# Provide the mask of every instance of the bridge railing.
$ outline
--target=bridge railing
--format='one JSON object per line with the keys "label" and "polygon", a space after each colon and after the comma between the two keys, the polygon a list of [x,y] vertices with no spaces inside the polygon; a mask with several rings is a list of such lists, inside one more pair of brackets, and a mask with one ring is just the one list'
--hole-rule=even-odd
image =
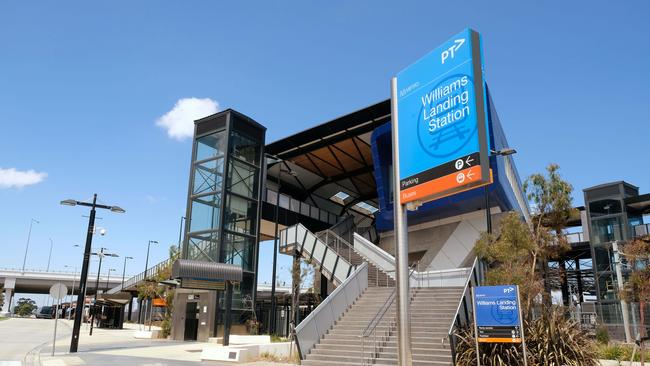
{"label": "bridge railing", "polygon": [[[118,293],[124,290],[135,286],[141,282],[145,280],[145,272],[143,272],[129,278],[129,279],[124,281],[124,283],[114,287],[107,291],[108,294],[113,294]],[[156,274],[161,270],[171,265],[176,258],[165,260],[147,269],[146,273],[148,277],[150,277]]]}

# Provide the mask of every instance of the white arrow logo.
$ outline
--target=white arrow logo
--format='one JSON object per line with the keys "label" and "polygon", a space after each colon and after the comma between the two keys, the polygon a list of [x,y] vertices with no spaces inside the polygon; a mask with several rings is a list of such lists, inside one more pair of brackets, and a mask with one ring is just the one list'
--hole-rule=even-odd
{"label": "white arrow logo", "polygon": [[466,160],[465,161],[466,165],[471,165],[469,164],[475,160],[470,157],[472,156],[468,156]]}
{"label": "white arrow logo", "polygon": [[473,180],[474,172],[473,174],[472,169],[471,169],[467,172],[466,176],[469,180]]}
{"label": "white arrow logo", "polygon": [[457,50],[465,43],[465,39],[455,39],[453,45],[447,49],[442,51],[441,54],[441,60],[442,64],[445,64],[445,61],[449,58],[453,59],[455,56]]}
{"label": "white arrow logo", "polygon": [[454,46],[454,51],[456,51],[465,43],[465,39],[458,39],[453,42],[457,45]]}

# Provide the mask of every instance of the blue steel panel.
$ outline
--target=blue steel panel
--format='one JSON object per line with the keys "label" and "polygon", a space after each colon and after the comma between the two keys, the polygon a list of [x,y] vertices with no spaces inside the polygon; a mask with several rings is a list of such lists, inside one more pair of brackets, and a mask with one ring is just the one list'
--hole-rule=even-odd
{"label": "blue steel panel", "polygon": [[[380,210],[375,214],[376,220],[376,230],[381,231],[393,230],[393,211],[391,183],[392,165],[391,123],[387,123],[374,130],[371,139],[371,144],[374,167],[374,174],[377,185],[378,198]],[[423,205],[416,211],[410,211],[408,215],[409,225],[449,217],[484,209],[484,189],[481,187],[430,202]],[[522,210],[517,201],[513,190],[506,176],[504,158],[491,156],[490,165],[493,171],[494,183],[489,186],[490,197],[492,204],[500,207],[502,211],[512,210],[521,212]],[[489,89],[486,84],[488,107],[488,132],[491,148],[498,150],[509,146],[491,97]],[[521,187],[521,181],[517,182]]]}

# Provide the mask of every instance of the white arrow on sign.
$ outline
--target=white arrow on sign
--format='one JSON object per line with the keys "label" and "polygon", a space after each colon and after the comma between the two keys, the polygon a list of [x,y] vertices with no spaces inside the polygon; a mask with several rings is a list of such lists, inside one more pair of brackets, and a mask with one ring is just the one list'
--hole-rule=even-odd
{"label": "white arrow on sign", "polygon": [[465,42],[465,38],[461,39],[454,40],[455,45],[454,47],[454,51],[457,51]]}
{"label": "white arrow on sign", "polygon": [[472,171],[472,169],[471,169],[466,173],[466,176],[469,180],[473,180],[473,178],[471,178],[475,175]]}
{"label": "white arrow on sign", "polygon": [[470,156],[468,156],[466,160],[465,161],[466,165],[471,165],[469,164],[475,160]]}

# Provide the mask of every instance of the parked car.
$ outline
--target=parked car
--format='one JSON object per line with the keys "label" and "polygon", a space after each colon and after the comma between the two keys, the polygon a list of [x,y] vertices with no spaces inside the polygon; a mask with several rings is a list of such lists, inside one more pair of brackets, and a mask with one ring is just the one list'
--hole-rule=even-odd
{"label": "parked car", "polygon": [[40,308],[40,309],[36,314],[36,318],[43,319],[53,319],[55,314],[55,308],[51,306],[44,306]]}

